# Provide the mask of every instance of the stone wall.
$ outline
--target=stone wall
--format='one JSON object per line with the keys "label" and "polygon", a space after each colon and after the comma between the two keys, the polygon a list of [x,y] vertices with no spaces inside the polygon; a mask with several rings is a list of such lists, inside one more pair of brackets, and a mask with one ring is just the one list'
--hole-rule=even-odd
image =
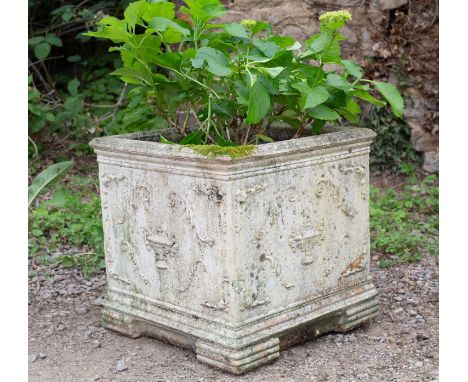
{"label": "stone wall", "polygon": [[266,20],[274,24],[275,30],[302,40],[318,31],[318,18],[320,14],[330,10],[347,9],[353,13],[353,21],[342,31],[348,38],[342,49],[344,56],[354,58],[366,68],[367,76],[376,79],[380,78],[388,80],[402,88],[406,96],[405,118],[412,130],[412,143],[416,150],[422,152],[424,157],[424,170],[431,171],[438,171],[438,4],[432,0],[267,0],[260,1],[243,0],[227,0],[223,2],[231,9],[224,21],[239,21],[245,18]]}

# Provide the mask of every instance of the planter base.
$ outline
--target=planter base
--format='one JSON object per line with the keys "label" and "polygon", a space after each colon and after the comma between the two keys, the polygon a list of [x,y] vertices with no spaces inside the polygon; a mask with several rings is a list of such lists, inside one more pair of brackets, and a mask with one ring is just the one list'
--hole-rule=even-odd
{"label": "planter base", "polygon": [[378,315],[379,303],[378,293],[370,280],[357,285],[351,286],[310,301],[301,303],[271,314],[260,316],[236,326],[208,317],[201,317],[198,313],[190,311],[123,290],[109,289],[104,305],[102,316],[103,326],[133,338],[147,335],[181,347],[193,350],[197,354],[197,359],[212,366],[234,374],[241,374],[278,359],[281,350],[331,331],[343,332],[348,331],[371,320]]}

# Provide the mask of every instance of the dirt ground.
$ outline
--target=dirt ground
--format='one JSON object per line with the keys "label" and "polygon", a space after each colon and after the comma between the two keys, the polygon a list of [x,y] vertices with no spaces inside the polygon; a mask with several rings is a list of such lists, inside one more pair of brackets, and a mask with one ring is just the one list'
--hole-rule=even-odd
{"label": "dirt ground", "polygon": [[381,294],[381,314],[374,322],[344,334],[328,334],[281,352],[280,358],[275,362],[242,376],[232,376],[209,367],[197,361],[193,352],[172,346],[151,338],[131,339],[100,327],[100,297],[105,291],[105,274],[101,274],[90,280],[82,279],[76,271],[59,268],[47,268],[37,273],[29,282],[29,380],[54,382],[119,381],[135,382],[190,381],[328,381],[332,382],[375,381],[438,381],[438,262],[436,258],[428,257],[417,263],[378,269],[374,255],[372,274]]}

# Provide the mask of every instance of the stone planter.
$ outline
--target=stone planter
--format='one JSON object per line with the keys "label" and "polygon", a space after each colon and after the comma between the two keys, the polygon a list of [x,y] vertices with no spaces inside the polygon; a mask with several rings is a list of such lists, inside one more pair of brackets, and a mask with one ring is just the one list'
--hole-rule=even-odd
{"label": "stone planter", "polygon": [[248,157],[233,159],[229,157],[210,158],[199,155],[189,148],[152,142],[152,134],[134,134],[94,139],[92,145],[98,156],[103,214],[108,287],[102,317],[104,326],[133,337],[148,335],[194,350],[199,360],[232,373],[242,373],[278,358],[280,350],[293,344],[329,331],[346,331],[378,315],[378,295],[369,273],[368,178],[368,152],[374,133],[367,128],[338,129],[322,135],[259,145]]}

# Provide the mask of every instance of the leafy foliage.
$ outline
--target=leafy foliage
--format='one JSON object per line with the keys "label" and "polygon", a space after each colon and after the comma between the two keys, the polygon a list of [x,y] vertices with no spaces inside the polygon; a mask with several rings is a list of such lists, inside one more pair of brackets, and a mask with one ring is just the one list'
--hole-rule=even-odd
{"label": "leafy foliage", "polygon": [[32,204],[34,200],[38,197],[41,192],[44,192],[45,188],[49,186],[56,181],[68,171],[73,165],[73,161],[68,161],[66,162],[61,162],[50,166],[37,175],[33,180],[31,184],[28,189],[28,208]]}
{"label": "leafy foliage", "polygon": [[364,115],[361,121],[361,126],[369,128],[375,131],[377,135],[371,146],[370,165],[373,171],[389,170],[396,173],[401,165],[406,164],[411,164],[414,166],[420,166],[422,162],[421,156],[415,150],[411,144],[410,140],[411,134],[411,129],[404,121],[394,118],[388,110],[383,108],[380,109],[371,107]]}
{"label": "leafy foliage", "polygon": [[388,266],[397,262],[411,262],[419,260],[424,254],[438,255],[438,221],[439,193],[437,176],[431,175],[420,181],[413,175],[414,168],[410,166],[405,166],[406,173],[410,175],[405,186],[400,190],[393,188],[382,190],[371,185],[371,206],[370,210],[371,240],[372,251],[385,255],[380,266]]}
{"label": "leafy foliage", "polygon": [[88,277],[98,270],[104,267],[102,228],[100,200],[96,192],[96,187],[92,178],[87,177],[73,176],[70,180],[56,187],[51,197],[40,202],[37,208],[31,210],[29,217],[29,255],[34,258],[37,263],[42,264],[59,263],[68,267],[77,267]]}
{"label": "leafy foliage", "polygon": [[[282,120],[297,129],[296,136],[300,136],[306,128],[312,128],[312,133],[320,133],[325,121],[339,121],[343,118],[354,123],[359,122],[360,108],[354,99],[358,98],[382,106],[388,101],[395,115],[401,118],[403,110],[403,100],[397,89],[391,84],[363,79],[363,69],[357,64],[340,58],[340,42],[345,39],[340,32],[352,15],[346,11],[329,12],[321,16],[320,33],[307,39],[305,48],[291,36],[273,35],[271,25],[261,21],[246,20],[241,23],[221,24],[213,21],[228,11],[218,0],[186,0],[177,18],[173,2],[139,0],[128,5],[122,20],[114,16],[101,18],[97,31],[85,33],[86,36],[108,39],[115,44],[109,51],[119,51],[124,66],[111,73],[128,84],[134,85],[140,96],[148,100],[151,107],[174,128],[187,137],[191,128],[197,128],[205,138],[199,143],[225,145],[258,143],[258,136],[268,137],[268,131],[274,120]],[[195,126],[188,126],[190,117],[179,123],[178,112],[188,116],[193,115],[197,121]],[[328,63],[336,64],[341,68],[327,72],[323,66]],[[370,93],[380,93],[385,100],[378,100]]]}

